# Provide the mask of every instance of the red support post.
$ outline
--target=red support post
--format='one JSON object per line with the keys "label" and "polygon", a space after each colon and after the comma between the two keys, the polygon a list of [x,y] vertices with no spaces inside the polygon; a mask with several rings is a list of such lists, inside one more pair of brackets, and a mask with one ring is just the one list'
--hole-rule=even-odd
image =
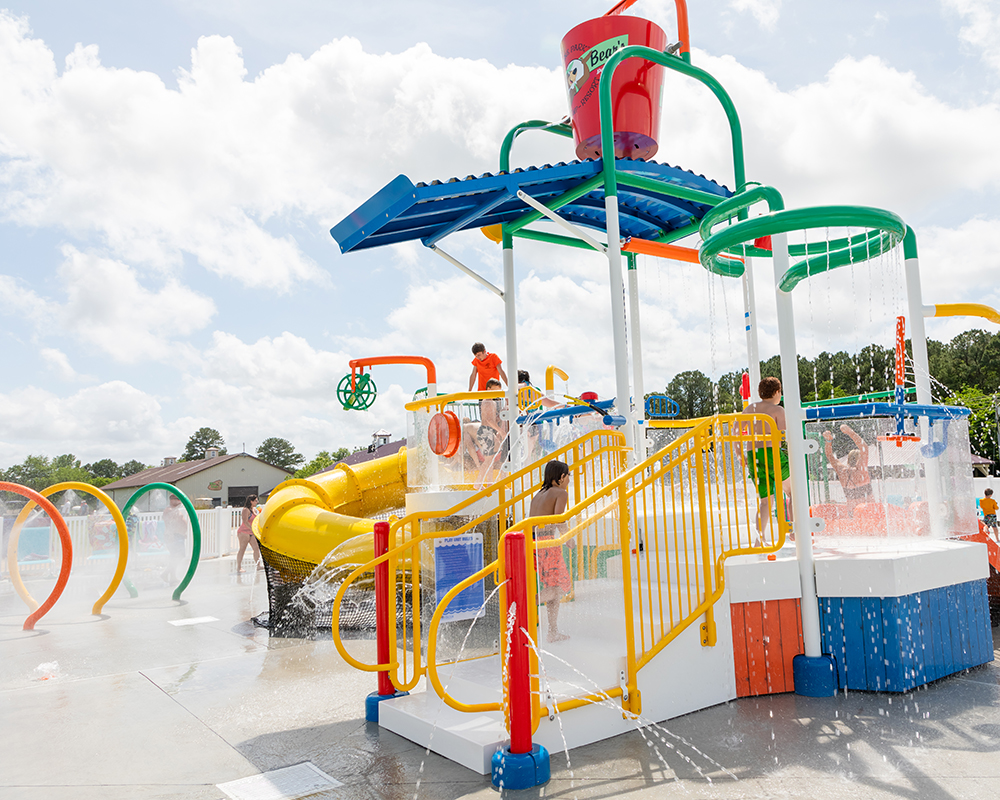
{"label": "red support post", "polygon": [[[376,618],[377,658],[379,664],[389,664],[391,660],[389,630],[390,622],[389,615],[391,586],[388,560],[375,565]],[[375,522],[373,535],[374,555],[378,558],[388,552],[390,525],[388,521]],[[396,690],[391,680],[388,667],[378,672],[378,696],[394,695]]]}
{"label": "red support post", "polygon": [[531,733],[532,727],[529,644],[524,633],[528,624],[528,592],[524,532],[513,532],[505,537],[505,564],[507,576],[507,596],[508,604],[515,603],[514,629],[508,632],[509,667],[508,684],[508,697],[511,741],[509,753],[516,754],[530,753],[532,749]]}

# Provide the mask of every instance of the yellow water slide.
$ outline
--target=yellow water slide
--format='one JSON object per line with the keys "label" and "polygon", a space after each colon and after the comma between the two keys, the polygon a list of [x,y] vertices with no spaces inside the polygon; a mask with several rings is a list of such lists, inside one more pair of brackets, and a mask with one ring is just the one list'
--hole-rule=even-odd
{"label": "yellow water slide", "polygon": [[281,484],[271,494],[261,513],[254,522],[254,529],[262,546],[283,556],[318,565],[335,548],[353,539],[353,543],[340,549],[343,559],[365,563],[373,559],[372,535],[374,524],[373,515],[404,506],[406,490],[406,449],[402,448],[395,454],[352,466],[339,464],[333,469],[306,479],[294,479]]}

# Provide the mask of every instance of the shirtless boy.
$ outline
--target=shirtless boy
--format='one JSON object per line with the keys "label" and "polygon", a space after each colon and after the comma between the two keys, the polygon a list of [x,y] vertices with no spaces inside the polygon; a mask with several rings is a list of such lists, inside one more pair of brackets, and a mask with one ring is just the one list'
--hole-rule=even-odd
{"label": "shirtless boy", "polygon": [[[770,518],[771,496],[775,494],[779,483],[769,441],[755,439],[744,457],[747,465],[749,475],[757,487],[759,500],[756,522],[758,531],[761,535]],[[782,432],[786,430],[785,410],[780,404],[782,391],[780,381],[774,377],[767,377],[760,381],[758,391],[761,401],[749,404],[743,413],[749,415],[765,415],[772,418],[777,429]],[[786,500],[786,511],[790,519],[790,504],[786,499],[790,494],[789,466],[787,454],[783,448],[779,454],[780,480]],[[754,425],[754,434],[772,433],[771,429],[765,431],[766,421],[756,421]]]}

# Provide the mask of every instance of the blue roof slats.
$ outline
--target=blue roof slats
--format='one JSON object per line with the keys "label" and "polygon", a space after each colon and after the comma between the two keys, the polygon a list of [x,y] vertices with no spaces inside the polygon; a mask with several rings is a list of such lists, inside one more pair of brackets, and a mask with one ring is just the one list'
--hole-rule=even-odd
{"label": "blue roof slats", "polygon": [[[343,253],[419,239],[429,246],[456,231],[514,221],[532,210],[515,195],[519,189],[546,205],[601,173],[601,161],[590,160],[516,169],[510,172],[415,184],[401,174],[330,230]],[[702,217],[710,207],[671,196],[666,188],[663,194],[618,184],[621,236],[650,239],[686,226]],[[696,189],[725,198],[732,195],[728,189],[708,179],[670,165],[621,159],[616,161],[617,172],[639,175],[679,186]],[[598,185],[594,190],[559,208],[559,214],[571,222],[603,231],[606,227],[603,186]]]}

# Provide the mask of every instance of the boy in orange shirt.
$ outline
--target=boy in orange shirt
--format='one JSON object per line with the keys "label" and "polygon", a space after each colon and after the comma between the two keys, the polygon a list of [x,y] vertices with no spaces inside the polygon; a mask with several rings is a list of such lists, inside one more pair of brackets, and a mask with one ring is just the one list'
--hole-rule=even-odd
{"label": "boy in orange shirt", "polygon": [[488,353],[482,343],[477,342],[471,347],[475,359],[471,362],[473,367],[469,382],[469,391],[472,391],[478,374],[478,386],[477,391],[485,391],[487,382],[492,379],[501,380],[505,383],[509,382],[501,366],[502,362],[494,353]]}
{"label": "boy in orange shirt", "polygon": [[984,519],[983,524],[987,529],[991,529],[994,536],[1000,541],[1000,535],[998,535],[997,518],[998,502],[992,498],[993,490],[988,487],[984,493],[984,498],[980,499],[979,505],[984,515]]}

